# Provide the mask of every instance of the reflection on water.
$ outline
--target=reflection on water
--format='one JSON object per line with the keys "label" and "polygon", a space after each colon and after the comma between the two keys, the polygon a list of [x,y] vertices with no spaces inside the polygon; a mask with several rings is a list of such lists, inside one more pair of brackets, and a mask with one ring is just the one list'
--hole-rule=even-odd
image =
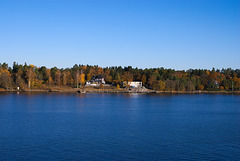
{"label": "reflection on water", "polygon": [[0,160],[113,160],[240,160],[240,96],[234,95],[167,95],[145,94],[75,94],[41,93],[36,94],[28,93],[12,94],[0,93]]}

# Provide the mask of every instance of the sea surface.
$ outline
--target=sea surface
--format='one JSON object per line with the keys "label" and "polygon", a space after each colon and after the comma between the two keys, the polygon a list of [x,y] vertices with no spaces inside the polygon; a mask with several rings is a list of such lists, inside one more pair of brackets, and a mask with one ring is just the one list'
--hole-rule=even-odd
{"label": "sea surface", "polygon": [[0,96],[0,161],[27,161],[82,160],[112,161],[141,160],[146,161],[173,160],[227,160],[234,161],[240,160],[240,95],[211,95],[207,94],[185,95],[127,94],[59,94],[55,93],[49,94],[32,94],[2,93]]}

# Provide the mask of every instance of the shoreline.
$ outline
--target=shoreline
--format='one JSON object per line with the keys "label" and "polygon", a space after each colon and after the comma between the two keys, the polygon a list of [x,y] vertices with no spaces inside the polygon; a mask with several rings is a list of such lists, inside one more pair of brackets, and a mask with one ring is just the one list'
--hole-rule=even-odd
{"label": "shoreline", "polygon": [[31,90],[0,90],[0,93],[70,93],[89,94],[106,93],[113,94],[130,93],[149,94],[225,94],[229,95],[231,94],[240,95],[240,91],[202,91],[157,91],[149,90],[145,91],[129,90],[124,89],[118,90],[100,90],[102,89],[94,90],[86,90],[83,92],[82,93],[80,89],[64,90],[50,90],[38,89],[35,89]]}

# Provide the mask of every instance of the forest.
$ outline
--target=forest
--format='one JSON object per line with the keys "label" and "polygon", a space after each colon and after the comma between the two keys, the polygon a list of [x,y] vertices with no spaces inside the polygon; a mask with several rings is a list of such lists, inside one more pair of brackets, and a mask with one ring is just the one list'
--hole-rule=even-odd
{"label": "forest", "polygon": [[110,67],[100,67],[96,65],[93,66],[89,65],[78,65],[76,64],[71,68],[60,69],[56,67],[49,69],[44,66],[38,67],[30,64],[28,65],[25,63],[24,65],[14,62],[12,68],[6,63],[0,63],[0,88],[7,90],[16,90],[18,86],[22,90],[37,89],[44,89],[52,87],[74,88],[84,86],[85,82],[91,80],[91,76],[102,75],[104,78],[106,83],[118,88],[121,87],[121,82],[126,81],[142,81],[144,87],[158,91],[204,91],[202,90],[211,91],[240,91],[240,69],[233,69],[229,68],[220,70],[218,69],[212,68],[212,70],[202,69],[176,70],[172,69],[158,68],[140,69],[129,66],[127,67],[116,66]]}

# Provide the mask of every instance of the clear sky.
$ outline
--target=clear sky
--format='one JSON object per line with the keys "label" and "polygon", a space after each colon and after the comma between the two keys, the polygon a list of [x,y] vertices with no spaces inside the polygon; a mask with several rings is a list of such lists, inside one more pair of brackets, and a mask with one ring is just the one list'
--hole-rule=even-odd
{"label": "clear sky", "polygon": [[240,0],[0,0],[0,62],[7,62],[11,67],[13,62],[33,64],[37,66],[58,67],[71,67],[75,64],[83,64],[98,65],[103,67],[110,66],[131,66],[141,68],[159,67],[181,69],[198,68],[196,69],[227,68],[240,69]]}

